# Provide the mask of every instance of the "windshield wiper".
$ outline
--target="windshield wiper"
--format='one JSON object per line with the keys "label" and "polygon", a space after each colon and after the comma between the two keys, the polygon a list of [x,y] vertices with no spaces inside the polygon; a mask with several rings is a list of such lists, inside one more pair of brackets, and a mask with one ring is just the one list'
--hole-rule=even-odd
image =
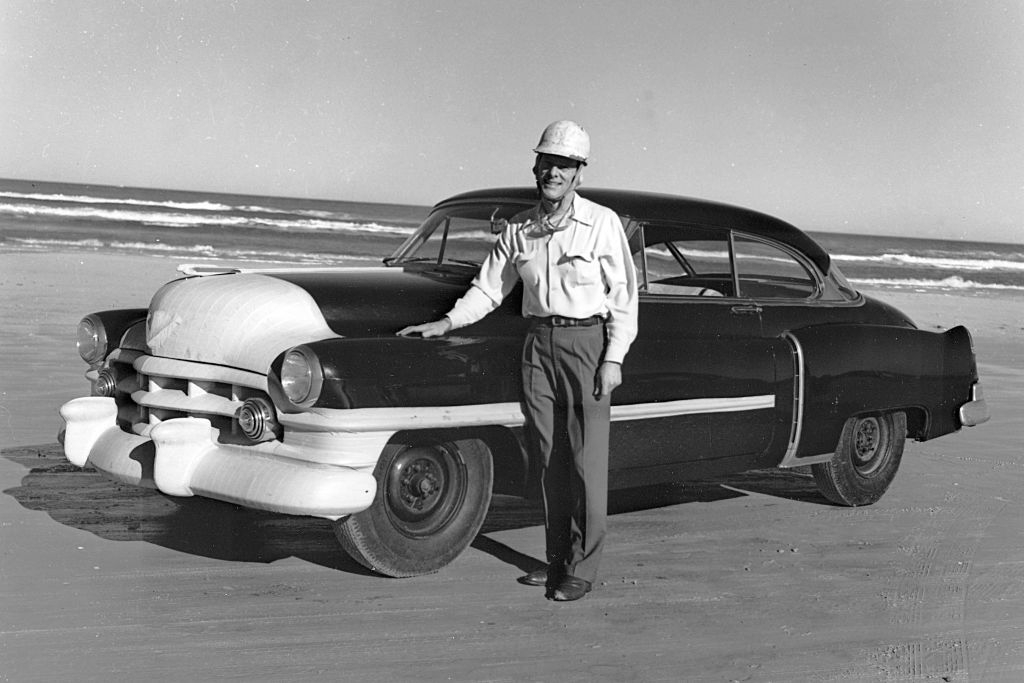
{"label": "windshield wiper", "polygon": [[431,262],[436,263],[437,259],[436,257],[404,257],[400,259],[397,257],[388,257],[383,260],[386,265],[391,265],[397,263],[403,264],[414,263],[420,263]]}

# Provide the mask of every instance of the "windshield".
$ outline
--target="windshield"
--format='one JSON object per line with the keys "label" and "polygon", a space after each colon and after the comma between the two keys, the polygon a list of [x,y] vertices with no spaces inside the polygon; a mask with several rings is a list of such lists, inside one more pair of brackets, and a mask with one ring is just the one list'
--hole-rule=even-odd
{"label": "windshield", "polygon": [[444,263],[479,266],[489,252],[506,221],[522,211],[530,208],[533,204],[503,202],[492,202],[448,207],[433,211],[418,230],[385,261],[389,266],[413,262]]}

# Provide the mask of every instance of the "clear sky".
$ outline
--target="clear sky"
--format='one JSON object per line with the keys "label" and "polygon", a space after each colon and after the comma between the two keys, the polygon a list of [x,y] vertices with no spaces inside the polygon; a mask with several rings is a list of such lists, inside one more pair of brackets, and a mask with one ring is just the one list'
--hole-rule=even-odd
{"label": "clear sky", "polygon": [[593,152],[584,183],[704,197],[759,208],[807,229],[1024,242],[1024,0],[667,0],[661,3],[638,0],[421,0],[225,1],[5,0],[0,4],[0,177],[427,205],[464,189],[530,183],[531,150],[547,122],[565,117],[580,121],[593,136]]}

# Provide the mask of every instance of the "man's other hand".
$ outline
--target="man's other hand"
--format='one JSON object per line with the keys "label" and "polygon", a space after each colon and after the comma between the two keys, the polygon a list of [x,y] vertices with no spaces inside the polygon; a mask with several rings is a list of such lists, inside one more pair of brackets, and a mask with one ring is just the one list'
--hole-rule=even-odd
{"label": "man's other hand", "polygon": [[621,367],[619,363],[605,361],[601,363],[598,370],[595,391],[594,393],[595,397],[600,398],[611,394],[614,389],[620,385],[622,381],[621,372]]}

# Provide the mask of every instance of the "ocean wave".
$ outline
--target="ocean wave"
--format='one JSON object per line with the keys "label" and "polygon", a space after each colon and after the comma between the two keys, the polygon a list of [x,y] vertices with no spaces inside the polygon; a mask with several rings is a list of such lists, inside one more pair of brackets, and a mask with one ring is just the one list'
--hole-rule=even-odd
{"label": "ocean wave", "polygon": [[106,246],[111,249],[121,251],[144,252],[169,253],[205,254],[214,255],[221,253],[221,250],[216,249],[211,245],[192,245],[188,247],[158,243],[133,242],[111,241]]}
{"label": "ocean wave", "polygon": [[78,240],[68,239],[41,239],[12,237],[5,240],[4,245],[9,248],[13,246],[15,250],[32,251],[44,251],[60,249],[85,250],[92,251],[105,250],[141,252],[156,252],[191,254],[215,254],[219,252],[210,245],[176,246],[172,245],[135,242],[105,242],[101,240],[91,238]]}
{"label": "ocean wave", "polygon": [[264,250],[229,248],[217,248],[210,245],[200,245],[180,246],[157,243],[122,241],[105,242],[95,239],[72,240],[11,238],[5,244],[16,251],[35,252],[44,252],[64,249],[80,251],[108,251],[112,253],[126,253],[142,255],[178,256],[184,258],[207,261],[219,261],[284,262],[314,264],[331,264],[354,261],[380,263],[383,259],[378,255],[330,254],[289,250]]}
{"label": "ocean wave", "polygon": [[286,218],[274,218],[229,214],[164,212],[109,208],[48,206],[28,204],[0,204],[0,213],[18,216],[42,217],[79,220],[97,220],[165,227],[190,228],[208,227],[269,229],[285,232],[313,231],[332,232],[368,232],[409,236],[416,228],[383,223],[335,220],[314,217]]}
{"label": "ocean wave", "polygon": [[839,254],[830,256],[835,261],[853,263],[873,263],[887,265],[904,265],[916,267],[972,271],[992,271],[996,270],[1024,272],[1024,261],[1013,261],[997,258],[942,257],[934,256],[920,256],[903,253],[886,253],[879,255],[861,255]]}
{"label": "ocean wave", "polygon": [[27,251],[44,251],[48,249],[56,249],[63,248],[89,250],[98,250],[106,247],[105,243],[97,239],[68,240],[62,239],[39,239],[10,238],[0,243],[7,247],[13,246]]}
{"label": "ocean wave", "polygon": [[[110,198],[85,195],[52,194],[40,193],[24,193],[9,191],[0,191],[0,198],[21,201],[30,200],[36,202],[54,202],[64,204],[104,205],[143,207],[179,211],[238,212],[271,215],[291,215],[328,220],[339,220],[339,214],[328,210],[306,209],[286,209],[257,205],[236,205],[207,201],[161,201],[130,198]],[[24,209],[24,205],[10,204],[16,209],[5,211],[9,213],[17,213],[19,209]],[[4,211],[8,208],[0,203],[0,211]],[[89,209],[78,209],[85,212]]]}
{"label": "ocean wave", "polygon": [[87,204],[108,204],[159,207],[173,209],[215,211],[233,211],[235,207],[220,203],[202,201],[192,202],[158,201],[128,198],[107,198],[84,195],[75,195],[32,193],[22,193],[7,191],[0,191],[0,197],[18,200],[27,200]]}
{"label": "ocean wave", "polygon": [[314,218],[338,220],[340,216],[335,212],[325,210],[305,209],[296,209],[286,210],[255,205],[245,205],[243,206],[235,207],[236,210],[249,213],[270,214],[295,215]]}
{"label": "ocean wave", "polygon": [[208,256],[198,255],[194,257],[199,260],[215,262],[223,261],[266,262],[280,262],[322,265],[335,265],[340,263],[357,262],[371,263],[379,266],[384,262],[380,256],[374,256],[347,254],[337,254],[331,255],[319,253],[310,253],[286,251],[221,250],[217,254]]}
{"label": "ocean wave", "polygon": [[111,249],[136,253],[147,253],[181,254],[206,260],[214,259],[252,261],[281,261],[309,263],[332,263],[342,260],[362,260],[379,262],[383,259],[378,256],[369,257],[363,256],[314,253],[290,250],[286,251],[280,250],[225,248],[215,248],[209,245],[192,245],[187,247],[139,242],[112,242],[108,245]]}
{"label": "ocean wave", "polygon": [[452,240],[493,243],[497,239],[497,235],[487,230],[464,230],[462,231],[453,231],[449,232],[447,239]]}
{"label": "ocean wave", "polygon": [[849,278],[854,285],[868,286],[887,287],[935,289],[967,290],[981,289],[990,290],[1024,291],[1024,286],[1018,285],[995,283],[982,283],[956,276],[952,276],[937,280],[910,278],[906,279],[890,278]]}

